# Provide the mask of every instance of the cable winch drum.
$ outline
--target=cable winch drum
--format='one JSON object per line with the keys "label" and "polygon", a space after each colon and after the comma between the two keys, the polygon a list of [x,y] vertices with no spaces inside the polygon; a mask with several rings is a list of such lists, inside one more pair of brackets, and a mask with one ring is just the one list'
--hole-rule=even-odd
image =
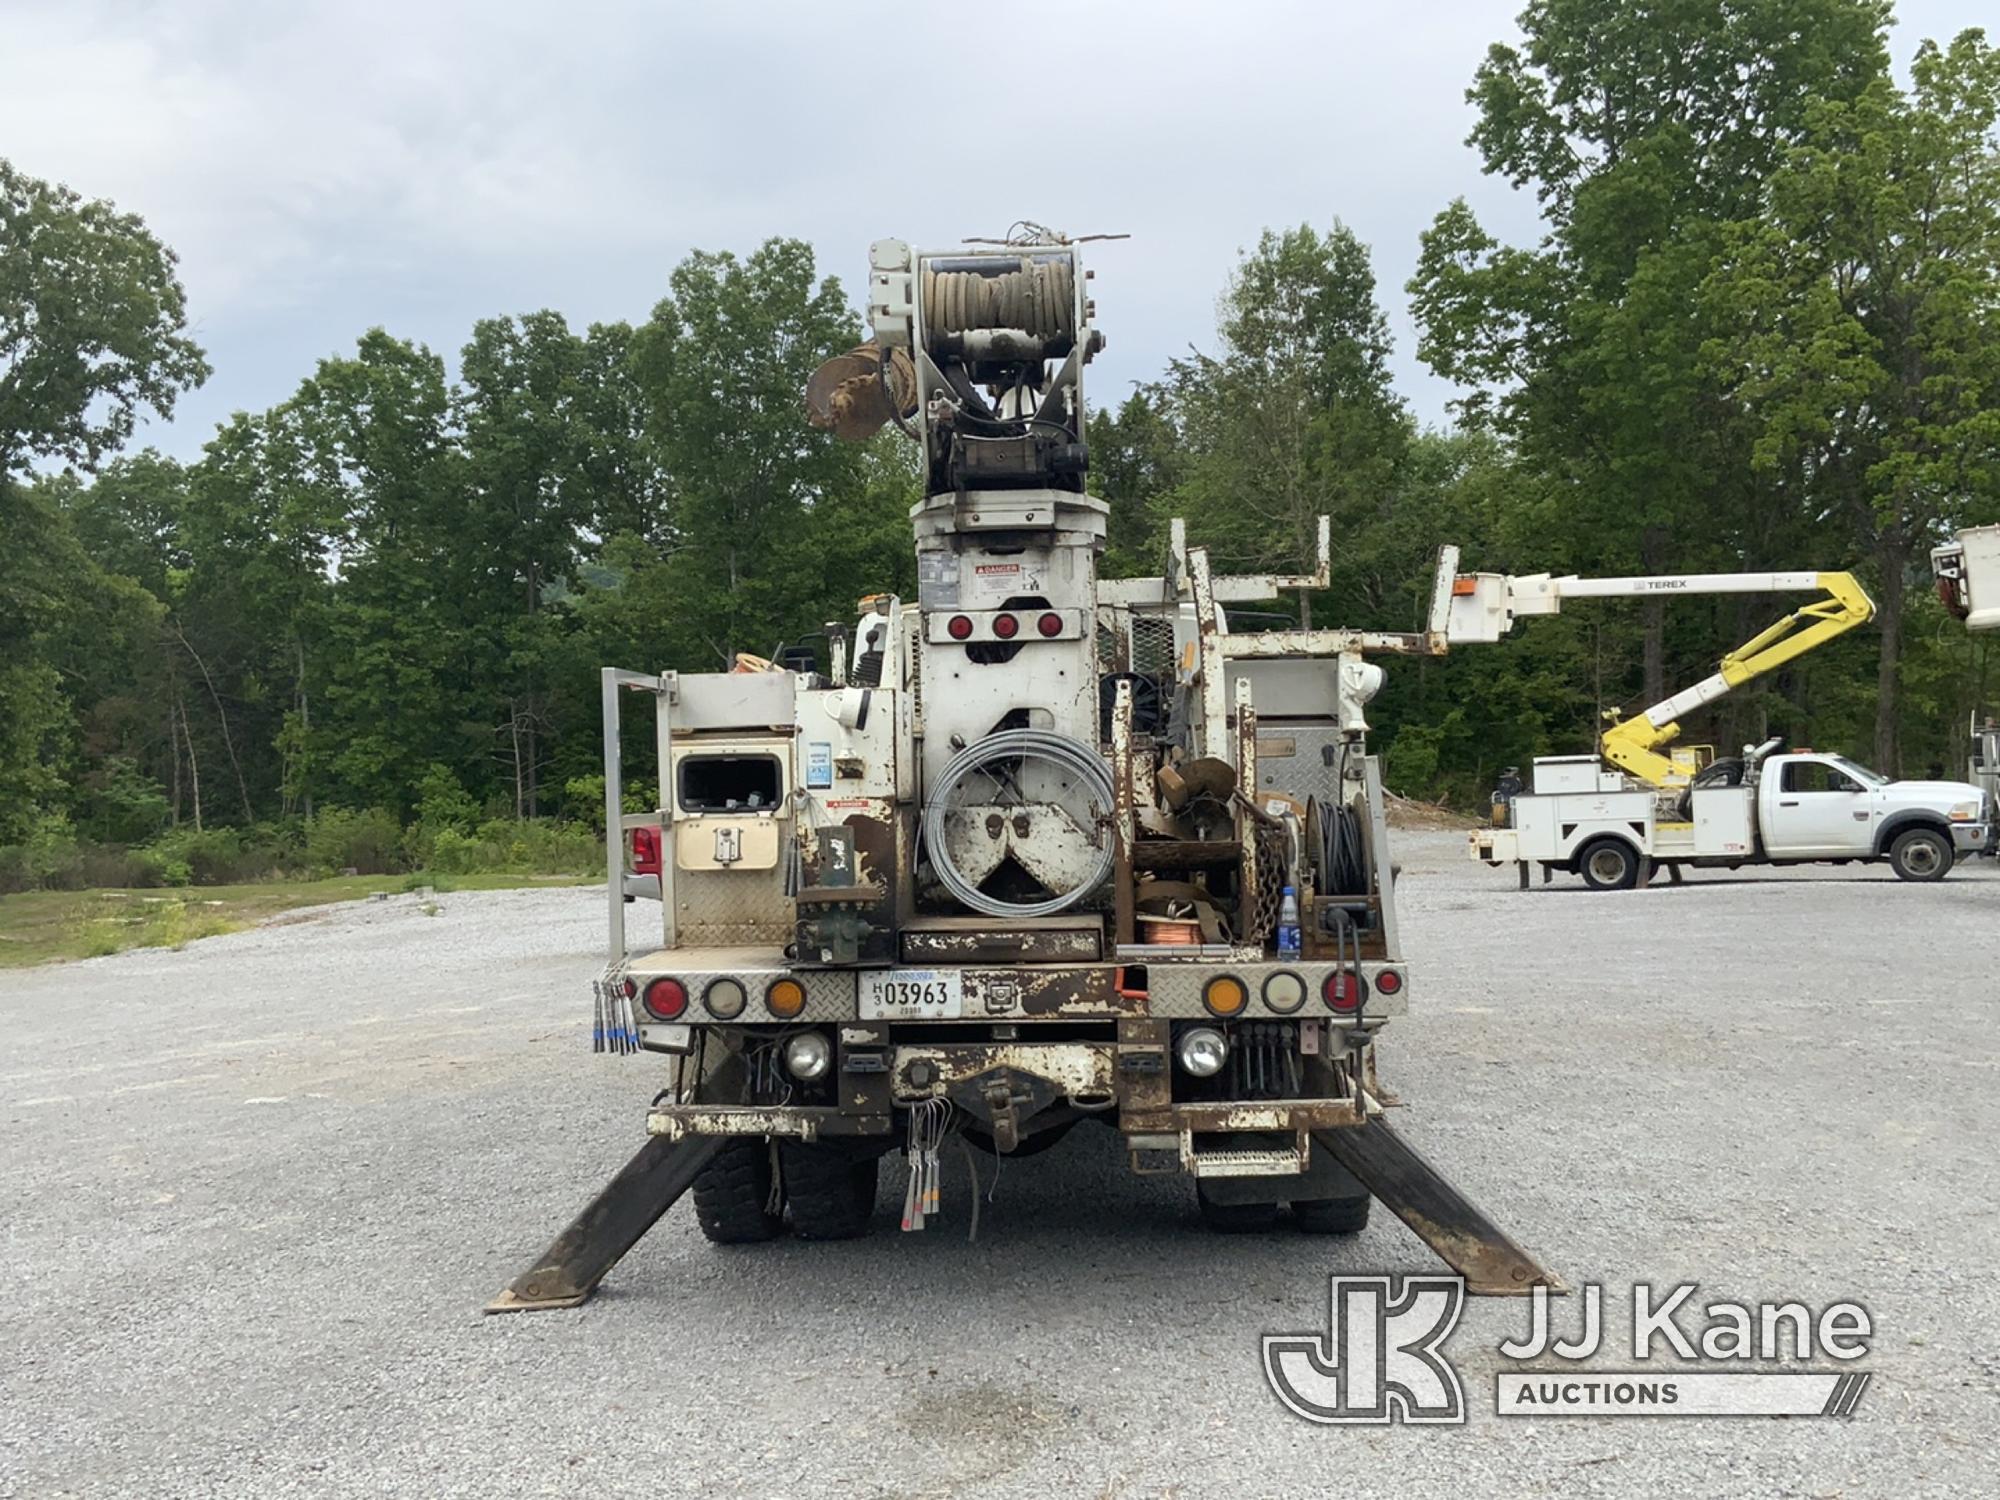
{"label": "cable winch drum", "polygon": [[1087,788],[1099,808],[1108,814],[1113,805],[1114,790],[1109,768],[1096,749],[1070,737],[1047,730],[1013,729],[991,735],[960,750],[943,768],[928,794],[923,815],[923,831],[930,862],[941,883],[963,905],[982,914],[1005,917],[1035,917],[1057,914],[1077,904],[1103,884],[1113,869],[1113,855],[1108,837],[1102,838],[1097,858],[1087,876],[1072,888],[1036,902],[1009,902],[990,896],[965,879],[951,861],[944,822],[954,808],[962,781],[1001,760],[1042,759],[1073,775]]}
{"label": "cable winch drum", "polygon": [[1074,339],[1076,332],[1075,282],[1072,263],[1067,257],[1025,260],[1015,268],[994,275],[982,270],[954,269],[952,262],[925,267],[922,279],[922,309],[926,338],[995,329],[1017,330],[1047,342]]}

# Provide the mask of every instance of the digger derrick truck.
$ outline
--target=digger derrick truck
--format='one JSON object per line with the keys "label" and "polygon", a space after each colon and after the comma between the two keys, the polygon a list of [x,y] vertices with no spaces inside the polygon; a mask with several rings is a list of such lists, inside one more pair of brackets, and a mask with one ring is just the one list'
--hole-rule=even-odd
{"label": "digger derrick truck", "polygon": [[[1427,631],[1231,630],[1227,606],[1328,585],[1330,532],[1320,520],[1316,571],[1302,576],[1219,576],[1176,522],[1160,577],[1099,579],[1109,506],[1085,491],[1083,368],[1101,344],[1075,244],[1041,234],[1033,240],[924,254],[889,240],[870,249],[869,344],[822,367],[805,393],[812,421],[852,441],[893,423],[919,446],[925,497],[912,508],[918,598],[871,597],[850,636],[831,627],[828,669],[603,673],[607,827],[657,833],[661,930],[630,941],[619,837],[609,837],[608,962],[596,986],[600,1044],[653,1063],[646,1144],[489,1310],[575,1306],[684,1192],[711,1241],[848,1238],[870,1225],[882,1156],[908,1153],[905,1229],[937,1214],[941,1147],[953,1138],[999,1157],[1032,1155],[1076,1126],[1116,1129],[1134,1172],[1190,1175],[1203,1218],[1217,1230],[1268,1229],[1285,1209],[1305,1232],[1353,1233],[1379,1198],[1482,1293],[1559,1285],[1387,1123],[1377,1040],[1410,999],[1378,764],[1368,750],[1365,707],[1383,679],[1373,656],[1442,653],[1456,553],[1444,549]],[[623,701],[650,702],[660,785],[656,811],[624,815]]]}

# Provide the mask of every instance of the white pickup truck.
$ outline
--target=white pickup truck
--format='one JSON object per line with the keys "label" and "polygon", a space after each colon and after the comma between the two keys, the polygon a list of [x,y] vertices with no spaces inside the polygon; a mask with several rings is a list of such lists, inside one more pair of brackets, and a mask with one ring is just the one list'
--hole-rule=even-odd
{"label": "white pickup truck", "polygon": [[1508,826],[1477,830],[1470,839],[1472,857],[1495,866],[1515,862],[1525,889],[1531,865],[1541,865],[1545,881],[1558,869],[1578,874],[1594,890],[1643,885],[1662,864],[1678,880],[1682,868],[1823,862],[1887,862],[1899,878],[1916,881],[1942,880],[1960,855],[1986,851],[1995,827],[1993,801],[1977,786],[1963,782],[1893,781],[1840,755],[1807,751],[1779,754],[1766,745],[1707,767],[1684,792],[1663,794],[1603,768],[1596,756],[1547,757],[1534,762],[1532,791],[1510,799]]}

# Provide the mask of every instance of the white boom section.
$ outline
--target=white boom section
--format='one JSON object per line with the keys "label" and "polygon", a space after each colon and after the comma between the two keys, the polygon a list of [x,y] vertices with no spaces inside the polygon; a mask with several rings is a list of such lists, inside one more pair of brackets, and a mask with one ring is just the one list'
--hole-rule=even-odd
{"label": "white boom section", "polygon": [[1984,526],[1959,531],[1952,542],[1937,548],[1932,553],[1933,570],[1948,609],[1963,620],[1968,630],[1983,631],[2000,628],[2000,526]]}
{"label": "white boom section", "polygon": [[1574,576],[1477,574],[1459,576],[1453,583],[1447,636],[1450,643],[1491,643],[1510,632],[1520,616],[1558,614],[1567,601],[1589,598],[1661,598],[1673,596],[1822,592],[1826,598],[1803,606],[1720,659],[1719,670],[1686,689],[1647,708],[1636,718],[1617,722],[1600,737],[1600,752],[1617,767],[1661,788],[1682,785],[1697,766],[1686,754],[1666,749],[1679,733],[1678,720],[1687,713],[1718,700],[1746,682],[1792,660],[1872,617],[1873,603],[1850,573],[1814,570],[1633,576],[1592,579]]}

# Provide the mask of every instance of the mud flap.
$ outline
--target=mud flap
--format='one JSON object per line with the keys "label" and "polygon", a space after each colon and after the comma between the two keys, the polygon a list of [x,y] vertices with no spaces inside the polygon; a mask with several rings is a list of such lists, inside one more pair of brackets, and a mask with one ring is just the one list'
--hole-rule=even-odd
{"label": "mud flap", "polygon": [[1537,1284],[1558,1293],[1568,1291],[1561,1279],[1541,1265],[1453,1186],[1410,1144],[1383,1120],[1375,1117],[1363,1126],[1316,1131],[1313,1137],[1446,1262],[1466,1279],[1468,1292],[1478,1295],[1527,1295]]}
{"label": "mud flap", "polygon": [[692,1185],[702,1169],[728,1141],[723,1136],[693,1136],[677,1141],[652,1136],[535,1263],[482,1309],[487,1313],[560,1309],[578,1306],[591,1296],[603,1278]]}

